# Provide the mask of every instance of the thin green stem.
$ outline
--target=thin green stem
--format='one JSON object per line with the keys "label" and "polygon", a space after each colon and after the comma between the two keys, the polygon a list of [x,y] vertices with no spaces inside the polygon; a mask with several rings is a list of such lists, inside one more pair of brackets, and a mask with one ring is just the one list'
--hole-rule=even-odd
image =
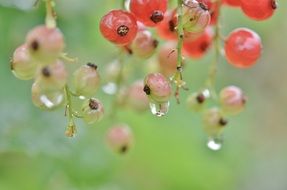
{"label": "thin green stem", "polygon": [[48,28],[55,28],[57,24],[56,23],[56,14],[54,10],[54,7],[55,5],[53,0],[45,0],[46,4],[46,18],[45,23]]}
{"label": "thin green stem", "polygon": [[66,85],[65,88],[66,102],[67,100],[66,108],[66,112],[68,112],[68,125],[65,132],[66,136],[71,137],[73,137],[75,135],[76,131],[76,127],[74,122],[74,118],[72,104],[71,95],[68,85]]}

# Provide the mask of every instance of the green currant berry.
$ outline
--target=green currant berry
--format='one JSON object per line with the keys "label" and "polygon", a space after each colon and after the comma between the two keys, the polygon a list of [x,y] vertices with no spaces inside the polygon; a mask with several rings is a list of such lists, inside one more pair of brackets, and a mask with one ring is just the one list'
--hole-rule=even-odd
{"label": "green currant berry", "polygon": [[98,99],[94,98],[89,98],[91,99],[86,99],[83,103],[82,108],[83,116],[83,120],[88,124],[92,124],[99,121],[103,118],[104,114],[104,109],[103,105]]}

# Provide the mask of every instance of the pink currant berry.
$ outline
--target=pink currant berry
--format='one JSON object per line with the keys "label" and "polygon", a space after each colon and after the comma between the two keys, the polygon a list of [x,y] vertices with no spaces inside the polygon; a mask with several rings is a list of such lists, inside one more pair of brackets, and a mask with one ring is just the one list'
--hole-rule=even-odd
{"label": "pink currant berry", "polygon": [[58,60],[55,63],[44,66],[39,70],[35,79],[37,83],[47,89],[62,89],[66,85],[67,79],[67,75],[68,75],[63,62]]}
{"label": "pink currant berry", "polygon": [[103,118],[104,114],[104,109],[103,105],[98,99],[94,98],[89,98],[91,99],[86,99],[83,103],[82,108],[83,116],[83,120],[88,124],[92,124],[99,121]]}
{"label": "pink currant berry", "polygon": [[25,44],[20,46],[14,51],[13,56],[11,60],[11,69],[14,75],[18,78],[22,80],[27,80],[32,79],[35,75],[37,64],[30,59],[30,56],[26,45]]}
{"label": "pink currant berry", "polygon": [[52,110],[57,108],[63,105],[65,98],[63,89],[46,89],[45,86],[42,85],[37,82],[34,82],[32,86],[32,101],[34,105],[42,109],[47,110]]}
{"label": "pink currant berry", "polygon": [[277,3],[276,0],[261,0],[260,2],[257,0],[241,0],[241,6],[242,10],[249,18],[260,21],[263,20],[265,20],[271,17],[277,7]]}
{"label": "pink currant berry", "polygon": [[188,57],[197,58],[201,58],[208,50],[213,40],[213,32],[211,28],[209,27],[207,27],[202,35],[201,35],[197,38],[193,40],[185,40],[183,46],[184,54],[188,56]]}
{"label": "pink currant berry", "polygon": [[100,30],[102,34],[105,38],[113,43],[120,45],[125,45],[130,43],[135,37],[137,33],[138,29],[137,22],[133,14],[130,13],[125,11],[119,10],[113,10],[104,16],[103,16],[100,22]]}
{"label": "pink currant berry", "polygon": [[223,0],[223,3],[229,6],[238,7],[242,6],[241,5],[241,0]]}
{"label": "pink currant berry", "polygon": [[259,58],[261,54],[262,47],[261,40],[258,34],[251,30],[246,28],[238,28],[230,33],[225,43],[225,48],[226,58],[229,63],[237,67],[242,68],[246,68],[251,66],[255,64]]}
{"label": "pink currant berry", "polygon": [[111,128],[109,130],[107,134],[107,142],[111,149],[118,153],[124,154],[125,153],[129,150],[133,143],[133,135],[130,128],[125,124],[118,124],[116,125],[115,125]]}
{"label": "pink currant berry", "polygon": [[241,89],[235,86],[228,86],[221,90],[220,95],[220,101],[224,112],[230,114],[237,114],[243,110],[245,106],[246,100],[246,98],[243,93]]}
{"label": "pink currant berry", "polygon": [[44,64],[49,64],[53,62],[59,57],[63,50],[65,45],[64,42],[63,35],[59,29],[57,28],[48,28],[45,26],[37,26],[28,33],[26,39],[26,43],[28,47],[32,57],[39,61],[39,63]]}
{"label": "pink currant berry", "polygon": [[176,14],[176,9],[169,11],[166,12],[163,20],[157,27],[157,32],[159,36],[163,39],[168,40],[175,40],[177,39],[176,28],[177,21],[175,16]]}
{"label": "pink currant berry", "polygon": [[161,73],[162,73],[166,76],[170,76],[174,74],[176,72],[177,64],[177,55],[176,42],[168,42],[166,43],[160,47],[158,55],[158,61],[160,68]]}
{"label": "pink currant berry", "polygon": [[221,111],[217,108],[210,108],[204,112],[203,117],[204,129],[207,134],[211,137],[218,137],[222,133],[224,128],[228,123],[228,122],[224,117]]}
{"label": "pink currant berry", "polygon": [[144,88],[144,82],[141,80],[137,80],[139,81],[135,81],[127,90],[127,94],[126,99],[128,106],[135,110],[140,112],[143,111],[147,110],[149,106],[149,101],[146,95],[143,90]]}
{"label": "pink currant berry", "polygon": [[161,103],[168,102],[169,99],[172,93],[172,91],[171,86],[167,78],[163,75],[159,73],[153,73],[146,76],[144,82],[144,87],[143,89],[146,94],[150,99],[150,100],[155,102],[157,103]]}
{"label": "pink currant berry", "polygon": [[167,0],[130,0],[130,11],[136,16],[138,20],[147,26],[148,26],[152,27],[157,25],[159,23],[164,19],[164,15],[166,11],[167,7]]}
{"label": "pink currant berry", "polygon": [[73,75],[73,81],[75,88],[75,93],[79,96],[90,97],[94,95],[98,89],[100,84],[100,77],[97,71],[97,67],[95,64],[89,63],[87,64],[82,66],[75,71]]}

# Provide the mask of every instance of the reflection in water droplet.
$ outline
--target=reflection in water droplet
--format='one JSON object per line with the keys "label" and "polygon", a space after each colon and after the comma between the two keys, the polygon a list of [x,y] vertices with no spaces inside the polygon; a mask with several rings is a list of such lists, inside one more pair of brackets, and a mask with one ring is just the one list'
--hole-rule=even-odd
{"label": "reflection in water droplet", "polygon": [[223,139],[220,137],[211,137],[208,139],[207,146],[208,148],[214,151],[217,151],[221,149],[222,147]]}
{"label": "reflection in water droplet", "polygon": [[116,84],[112,82],[107,82],[109,83],[105,84],[102,88],[105,93],[111,95],[115,94],[117,90],[117,85]]}
{"label": "reflection in water droplet", "polygon": [[153,115],[155,115],[159,117],[161,117],[167,114],[169,107],[169,102],[159,103],[150,102],[150,109]]}

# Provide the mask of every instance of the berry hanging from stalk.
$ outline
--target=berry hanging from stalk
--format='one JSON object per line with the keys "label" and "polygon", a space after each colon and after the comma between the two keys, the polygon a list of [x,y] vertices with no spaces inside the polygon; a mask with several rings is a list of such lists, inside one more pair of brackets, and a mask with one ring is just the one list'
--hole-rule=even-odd
{"label": "berry hanging from stalk", "polygon": [[278,7],[276,0],[260,0],[260,2],[257,0],[241,0],[241,8],[244,13],[250,18],[258,21],[265,20],[271,17],[276,9],[277,9],[277,5]]}
{"label": "berry hanging from stalk", "polygon": [[89,98],[91,99],[86,99],[83,103],[82,107],[83,119],[87,124],[92,124],[99,121],[103,118],[104,114],[104,109],[103,105],[98,99],[94,98]]}
{"label": "berry hanging from stalk", "polygon": [[235,86],[228,86],[221,90],[220,95],[220,100],[224,113],[229,114],[235,115],[239,113],[244,109],[246,102],[246,98],[240,88]]}

